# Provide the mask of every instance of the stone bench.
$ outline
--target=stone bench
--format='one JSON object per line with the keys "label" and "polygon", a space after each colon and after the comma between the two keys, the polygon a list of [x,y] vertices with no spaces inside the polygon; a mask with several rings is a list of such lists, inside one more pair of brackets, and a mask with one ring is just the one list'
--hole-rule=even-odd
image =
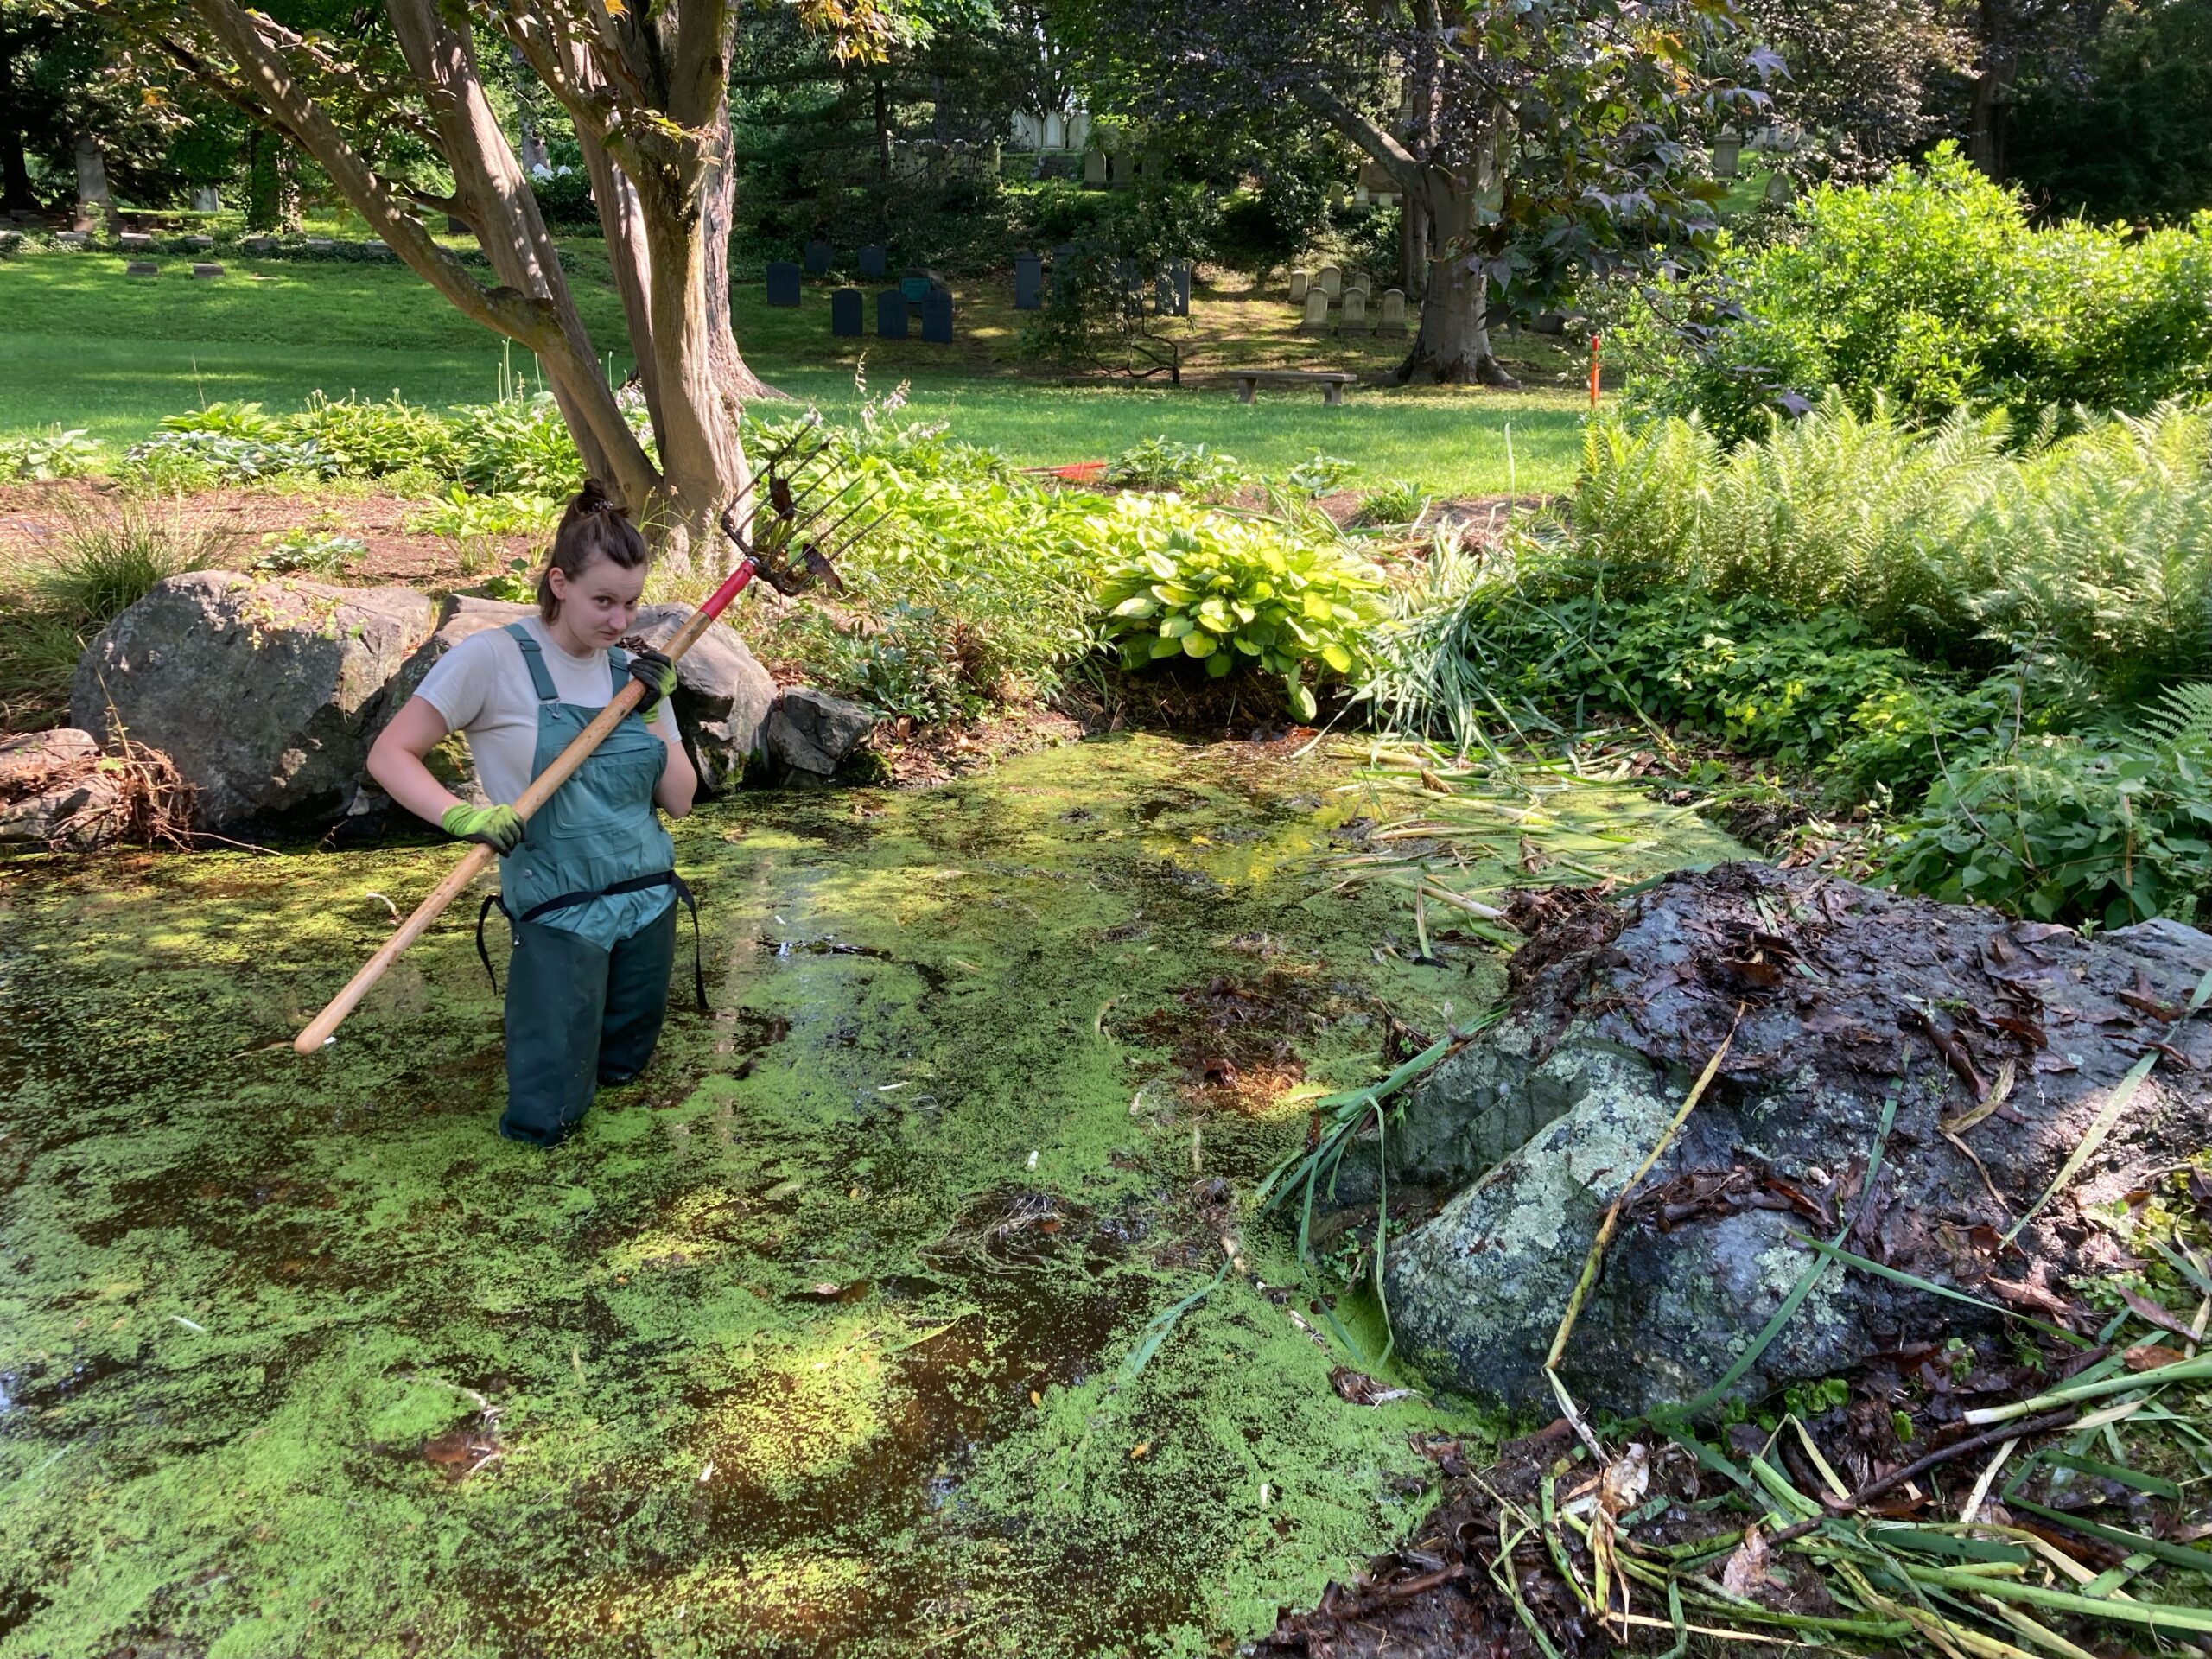
{"label": "stone bench", "polygon": [[1261,384],[1287,385],[1319,385],[1322,391],[1325,405],[1335,406],[1342,404],[1344,387],[1356,383],[1358,376],[1349,372],[1323,371],[1260,370],[1232,372],[1231,377],[1237,383],[1239,403],[1249,404],[1254,402],[1255,389]]}

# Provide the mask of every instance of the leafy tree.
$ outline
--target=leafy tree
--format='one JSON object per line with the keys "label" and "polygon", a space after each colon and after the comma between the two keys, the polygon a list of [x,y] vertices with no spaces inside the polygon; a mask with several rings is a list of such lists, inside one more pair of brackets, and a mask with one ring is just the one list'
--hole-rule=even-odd
{"label": "leafy tree", "polygon": [[2024,82],[2007,155],[2022,185],[2060,211],[2142,219],[2180,219],[2212,204],[2212,0],[2162,0],[2115,7],[2082,76],[2038,72]]}
{"label": "leafy tree", "polygon": [[[1714,125],[1763,99],[1710,67],[1727,56],[1733,25],[1729,0],[1065,0],[1067,23],[1087,45],[1091,75],[1116,103],[1153,119],[1195,118],[1300,106],[1386,169],[1405,194],[1430,269],[1417,337],[1398,374],[1402,379],[1505,381],[1488,338],[1494,316],[1558,304],[1577,273],[1600,275],[1693,249],[1709,231],[1716,187],[1687,175],[1682,133],[1694,121]],[[1775,60],[1754,54],[1760,72]]]}
{"label": "leafy tree", "polygon": [[[409,266],[467,316],[538,356],[586,466],[627,499],[649,532],[677,556],[720,544],[713,526],[748,476],[737,422],[741,401],[766,391],[744,364],[730,322],[728,245],[735,196],[727,80],[740,11],[734,0],[672,0],[633,7],[595,0],[387,0],[378,13],[316,0],[274,16],[231,0],[192,0],[188,10],[151,0],[106,0],[136,34],[311,156],[335,191]],[[651,454],[628,424],[581,318],[532,186],[499,113],[512,54],[568,117],[589,181],[653,434]],[[855,56],[870,51],[876,13],[861,0],[803,0],[802,10]],[[451,215],[471,230],[492,268],[488,284],[433,238],[419,214]]]}
{"label": "leafy tree", "polygon": [[166,67],[128,49],[99,21],[73,14],[55,0],[0,0],[0,212],[29,213],[52,209],[74,199],[84,212],[105,211],[112,187],[140,200],[161,201],[181,180],[173,146],[200,110],[169,95]]}
{"label": "leafy tree", "polygon": [[1771,85],[1774,115],[1807,132],[1816,146],[1817,170],[1840,182],[1874,178],[1942,137],[1963,135],[1964,109],[1959,92],[1974,51],[1973,41],[1955,11],[1938,0],[1743,0],[1746,29],[1780,54],[1788,71]]}

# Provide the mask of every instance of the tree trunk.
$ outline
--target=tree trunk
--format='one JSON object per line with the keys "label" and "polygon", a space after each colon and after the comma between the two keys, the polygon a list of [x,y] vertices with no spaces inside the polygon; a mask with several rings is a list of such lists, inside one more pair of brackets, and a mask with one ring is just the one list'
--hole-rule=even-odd
{"label": "tree trunk", "polygon": [[96,138],[89,133],[79,133],[75,141],[74,156],[78,182],[78,203],[73,226],[82,232],[113,229],[114,211],[103,153]]}
{"label": "tree trunk", "polygon": [[1984,0],[1978,9],[1981,27],[1982,48],[1972,89],[1967,153],[1970,162],[1993,181],[2005,178],[2005,132],[2019,67],[2013,21],[2000,0]]}
{"label": "tree trunk", "polygon": [[879,179],[887,186],[892,174],[892,139],[888,112],[887,87],[883,75],[880,73],[873,77],[873,114],[876,141]]}
{"label": "tree trunk", "polygon": [[1487,327],[1487,275],[1469,266],[1475,207],[1472,190],[1465,177],[1433,165],[1424,172],[1434,235],[1421,308],[1419,330],[1410,351],[1393,376],[1399,384],[1459,383],[1511,386],[1517,384],[1498,363],[1492,351]]}
{"label": "tree trunk", "polygon": [[1430,251],[1429,222],[1427,208],[1410,194],[1401,192],[1400,286],[1408,299],[1421,304],[1427,290]]}
{"label": "tree trunk", "polygon": [[35,211],[36,202],[31,192],[20,107],[15,86],[14,50],[3,42],[0,42],[0,212],[29,213]]}

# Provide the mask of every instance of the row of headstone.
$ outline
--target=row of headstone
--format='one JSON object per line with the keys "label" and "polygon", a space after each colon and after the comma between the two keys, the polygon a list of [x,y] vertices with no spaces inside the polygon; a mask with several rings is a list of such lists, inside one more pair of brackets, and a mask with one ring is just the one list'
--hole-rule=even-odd
{"label": "row of headstone", "polygon": [[1292,304],[1304,305],[1311,289],[1319,289],[1332,302],[1339,300],[1348,286],[1370,290],[1367,276],[1356,275],[1347,282],[1338,266],[1326,264],[1312,272],[1300,269],[1291,271],[1289,281],[1289,300]]}
{"label": "row of headstone", "polygon": [[[921,338],[925,342],[950,344],[952,339],[953,301],[949,289],[924,277],[918,302],[905,285],[880,291],[876,296],[876,332],[879,338],[904,340],[909,337],[910,311],[918,303]],[[848,286],[832,291],[830,309],[831,335],[836,338],[859,338],[863,334],[864,307],[861,289]]]}
{"label": "row of headstone", "polygon": [[[801,262],[778,261],[768,264],[766,275],[772,294],[788,290],[788,284],[796,282],[799,274],[817,278],[828,275],[836,264],[836,252],[832,245],[816,238],[804,245]],[[855,263],[858,275],[864,279],[882,281],[887,275],[887,251],[879,245],[869,245],[856,250]],[[796,299],[782,300],[771,297],[770,304],[797,304]]]}
{"label": "row of headstone", "polygon": [[[1407,332],[1405,297],[1402,289],[1386,289],[1381,297],[1379,316],[1370,321],[1366,289],[1356,287],[1344,291],[1335,333],[1353,334],[1376,333],[1401,335]],[[1319,335],[1331,332],[1329,296],[1322,288],[1310,285],[1305,296],[1300,332]]]}

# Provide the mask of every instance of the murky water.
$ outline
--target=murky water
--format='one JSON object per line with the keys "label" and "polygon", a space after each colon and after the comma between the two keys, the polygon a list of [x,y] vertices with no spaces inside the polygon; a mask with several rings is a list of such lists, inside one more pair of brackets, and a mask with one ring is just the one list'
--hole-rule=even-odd
{"label": "murky water", "polygon": [[[458,910],[390,976],[322,1058],[298,1060],[286,1039],[446,867],[443,849],[340,856],[124,858],[0,872],[0,1656],[91,1656],[1106,1655],[1222,1652],[1391,1541],[1421,1510],[1427,1470],[1408,1436],[1455,1419],[1419,1399],[1365,1410],[1331,1391],[1328,1353],[1249,1281],[1231,1275],[1128,1374],[1147,1321],[1211,1279],[1232,1229],[1261,1281],[1295,1283],[1283,1239],[1243,1209],[1255,1181],[1303,1132],[1290,1083],[1358,1081],[1382,1061],[1389,1016],[1433,1032],[1496,995],[1497,957],[1473,944],[1410,966],[1408,919],[1381,893],[1325,895],[1306,865],[1363,802],[1340,766],[1136,738],[1028,756],[986,779],[928,792],[746,798],[682,825],[678,856],[706,903],[710,1019],[679,1014],[645,1079],[602,1096],[582,1136],[550,1156],[498,1141],[498,1011]],[[1576,855],[1634,875],[1728,849],[1675,824],[1656,846],[1594,841]]]}

